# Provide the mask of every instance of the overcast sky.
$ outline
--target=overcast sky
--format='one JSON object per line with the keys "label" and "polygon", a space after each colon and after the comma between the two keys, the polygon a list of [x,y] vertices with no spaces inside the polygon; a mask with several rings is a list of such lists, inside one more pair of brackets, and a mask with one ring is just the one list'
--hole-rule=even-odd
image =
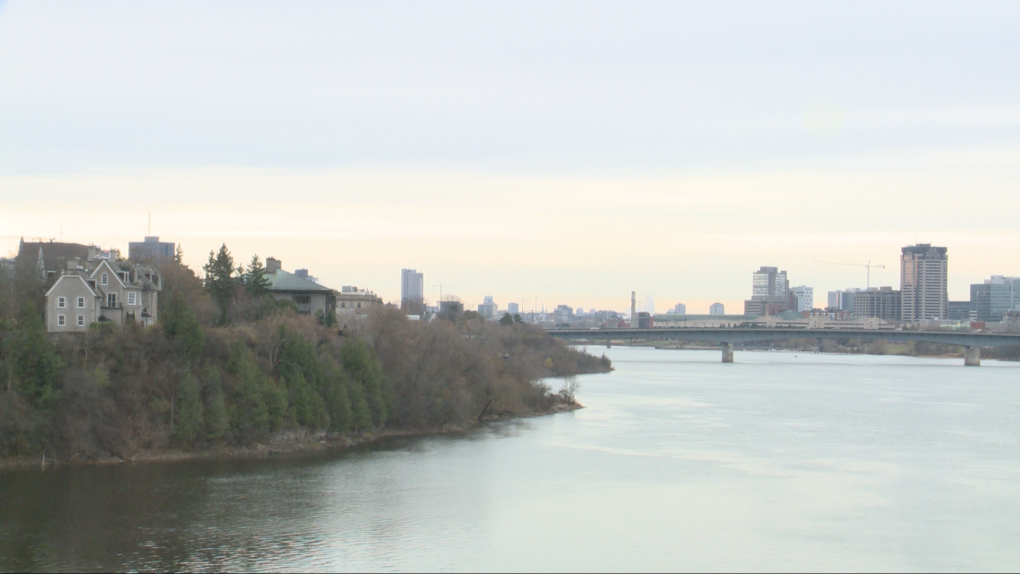
{"label": "overcast sky", "polygon": [[153,234],[183,244],[187,262],[197,269],[224,240],[238,258],[277,256],[288,270],[306,266],[328,286],[358,285],[395,301],[402,266],[424,271],[427,298],[456,293],[470,305],[491,294],[502,307],[509,300],[625,310],[632,289],[662,312],[678,301],[699,313],[718,300],[738,314],[759,265],[787,268],[792,283],[814,286],[819,307],[827,290],[864,286],[864,269],[814,263],[824,261],[886,264],[872,273],[872,284],[898,286],[898,249],[919,240],[950,247],[950,298],[967,299],[968,285],[994,274],[1020,275],[1020,3],[650,2],[149,2],[0,0],[0,254],[15,249],[21,234],[120,247],[145,235],[150,212]]}

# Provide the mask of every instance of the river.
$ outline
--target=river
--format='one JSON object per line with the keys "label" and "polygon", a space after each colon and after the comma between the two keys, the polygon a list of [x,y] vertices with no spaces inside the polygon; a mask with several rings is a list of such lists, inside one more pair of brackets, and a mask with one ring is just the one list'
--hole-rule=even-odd
{"label": "river", "polygon": [[490,425],[459,435],[395,440],[352,451],[245,461],[209,461],[0,471],[0,570],[443,570],[611,570],[1018,570],[1020,562],[1020,364],[986,361],[981,368],[964,368],[961,360],[737,351],[736,364],[721,365],[719,352],[615,348],[606,351],[617,369],[611,374],[582,376],[578,399],[588,407],[576,412]]}

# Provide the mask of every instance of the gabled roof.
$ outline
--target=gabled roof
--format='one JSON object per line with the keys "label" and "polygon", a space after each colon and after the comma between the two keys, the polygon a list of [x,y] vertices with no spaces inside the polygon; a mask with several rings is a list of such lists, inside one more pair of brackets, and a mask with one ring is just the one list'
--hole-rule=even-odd
{"label": "gabled roof", "polygon": [[70,278],[72,279],[77,278],[84,284],[86,288],[94,297],[99,297],[82,275],[74,274],[67,274],[59,277],[54,284],[46,294],[45,296],[49,297],[53,290],[65,279]]}
{"label": "gabled roof", "polygon": [[269,291],[307,292],[313,292],[326,293],[334,291],[329,288],[282,270],[277,270],[270,273],[266,273],[266,277],[270,282]]}
{"label": "gabled roof", "polygon": [[101,268],[105,265],[110,271],[122,287],[126,287],[120,276],[121,271],[118,271],[113,268],[107,260],[102,260],[100,263],[90,275],[90,278],[94,278]]}

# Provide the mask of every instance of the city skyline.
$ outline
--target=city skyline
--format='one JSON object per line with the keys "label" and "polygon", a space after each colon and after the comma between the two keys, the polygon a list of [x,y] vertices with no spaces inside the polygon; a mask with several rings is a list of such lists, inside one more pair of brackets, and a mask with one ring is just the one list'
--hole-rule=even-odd
{"label": "city skyline", "polygon": [[223,241],[240,257],[274,256],[312,270],[325,284],[371,286],[388,302],[400,299],[394,271],[411,265],[428,273],[427,300],[439,298],[434,283],[476,305],[487,293],[499,300],[625,309],[632,289],[664,309],[683,301],[691,312],[704,312],[716,300],[739,309],[751,270],[776,265],[818,293],[864,285],[863,271],[816,265],[814,261],[875,262],[871,286],[899,286],[894,268],[902,246],[925,242],[951,247],[949,298],[966,299],[970,285],[993,274],[1020,275],[1020,269],[1003,268],[1020,238],[1013,216],[1020,208],[1016,187],[1020,164],[1020,77],[1006,73],[1019,46],[1016,4],[987,4],[982,11],[945,3],[839,4],[794,3],[781,6],[581,3],[435,4],[391,10],[370,4],[231,4],[41,3],[0,1],[0,171],[0,255],[17,249],[17,236],[40,236],[119,247],[153,234],[183,246],[186,262],[197,270]]}

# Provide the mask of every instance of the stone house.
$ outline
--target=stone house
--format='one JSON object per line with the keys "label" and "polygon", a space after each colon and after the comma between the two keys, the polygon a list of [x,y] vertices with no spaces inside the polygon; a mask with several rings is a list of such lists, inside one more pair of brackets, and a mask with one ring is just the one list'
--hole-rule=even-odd
{"label": "stone house", "polygon": [[158,295],[162,288],[160,275],[154,268],[121,260],[93,259],[83,265],[76,259],[66,261],[65,267],[47,292],[45,314],[48,332],[85,332],[95,322],[112,322],[120,325],[132,320],[144,326],[150,326],[157,321]]}

